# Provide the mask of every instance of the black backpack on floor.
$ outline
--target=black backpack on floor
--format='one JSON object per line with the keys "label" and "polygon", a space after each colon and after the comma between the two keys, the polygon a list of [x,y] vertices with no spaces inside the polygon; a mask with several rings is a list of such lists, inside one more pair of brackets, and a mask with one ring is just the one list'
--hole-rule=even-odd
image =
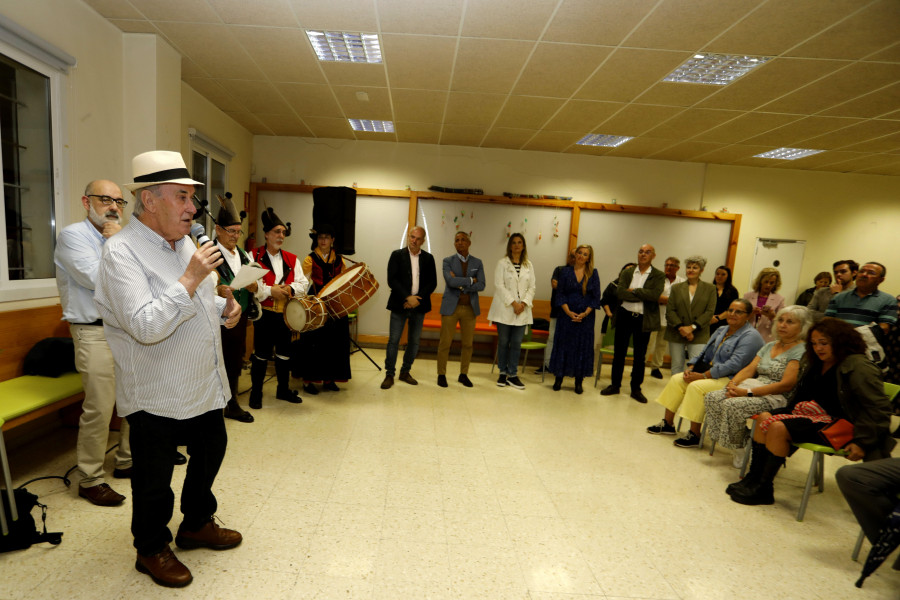
{"label": "black backpack on floor", "polygon": [[[16,522],[12,520],[7,490],[0,490],[0,496],[2,496],[2,507],[9,530],[7,535],[0,534],[0,552],[4,552],[29,548],[32,544],[46,542],[55,545],[61,544],[62,532],[54,532],[48,533],[46,529],[46,515],[47,507],[38,501],[38,497],[22,488],[12,490],[18,514]],[[36,506],[40,506],[43,529],[43,533],[38,532],[31,511]]]}

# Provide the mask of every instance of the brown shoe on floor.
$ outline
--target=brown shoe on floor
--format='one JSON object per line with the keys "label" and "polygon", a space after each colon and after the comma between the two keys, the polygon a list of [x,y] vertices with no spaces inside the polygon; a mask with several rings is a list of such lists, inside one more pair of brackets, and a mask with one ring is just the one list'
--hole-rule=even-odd
{"label": "brown shoe on floor", "polygon": [[419,383],[411,375],[410,373],[406,372],[407,373],[401,372],[398,378],[399,380],[411,385],[416,385]]}
{"label": "brown shoe on floor", "polygon": [[125,500],[125,496],[115,492],[106,482],[89,488],[79,487],[79,496],[88,500],[92,503],[98,506],[115,506],[120,504]]}
{"label": "brown shoe on floor", "polygon": [[175,588],[187,586],[191,583],[193,578],[189,569],[179,561],[167,543],[165,547],[160,553],[149,556],[137,555],[135,567],[139,572],[147,574],[152,578],[154,582],[162,586]]}
{"label": "brown shoe on floor", "polygon": [[192,532],[179,527],[175,540],[176,545],[181,549],[209,548],[215,550],[224,550],[234,548],[242,542],[242,535],[236,531],[220,527],[212,519],[200,529]]}
{"label": "brown shoe on floor", "polygon": [[387,375],[386,375],[381,385],[381,389],[389,389],[393,386],[394,382],[394,380],[393,376]]}

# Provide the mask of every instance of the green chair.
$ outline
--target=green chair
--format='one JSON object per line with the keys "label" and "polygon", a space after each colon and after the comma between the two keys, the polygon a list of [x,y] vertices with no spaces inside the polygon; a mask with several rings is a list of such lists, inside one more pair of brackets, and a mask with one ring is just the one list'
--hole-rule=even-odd
{"label": "green chair", "polygon": [[[594,386],[597,386],[601,372],[601,368],[603,363],[603,355],[614,356],[615,329],[610,323],[606,332],[603,336],[600,346],[597,350],[597,363]],[[633,357],[633,348],[632,339],[629,339],[629,345],[626,357]]]}

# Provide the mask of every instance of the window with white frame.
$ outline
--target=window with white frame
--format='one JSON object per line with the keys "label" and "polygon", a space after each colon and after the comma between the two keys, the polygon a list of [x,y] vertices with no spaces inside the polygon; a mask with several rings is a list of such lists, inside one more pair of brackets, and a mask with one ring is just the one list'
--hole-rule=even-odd
{"label": "window with white frame", "polygon": [[57,295],[53,257],[57,230],[58,199],[63,188],[60,178],[60,138],[59,127],[62,72],[59,65],[48,64],[27,51],[33,39],[26,44],[25,51],[10,43],[10,37],[4,23],[0,22],[0,182],[3,192],[0,198],[0,227],[6,232],[6,243],[0,246],[0,301],[6,301],[53,296]]}
{"label": "window with white frame", "polygon": [[[192,178],[205,184],[197,188],[196,195],[199,199],[205,201],[208,211],[213,217],[217,216],[221,205],[217,199],[217,195],[224,198],[227,190],[228,178],[228,164],[234,155],[230,150],[207,136],[192,128],[188,130],[191,138],[191,166]],[[201,222],[208,232],[212,232],[215,224],[207,214]]]}

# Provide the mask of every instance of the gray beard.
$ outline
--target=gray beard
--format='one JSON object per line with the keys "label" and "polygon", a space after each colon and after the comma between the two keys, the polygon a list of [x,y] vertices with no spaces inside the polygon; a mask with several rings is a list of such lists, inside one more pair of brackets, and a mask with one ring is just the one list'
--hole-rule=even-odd
{"label": "gray beard", "polygon": [[101,229],[106,222],[120,222],[119,214],[111,211],[104,215],[102,215],[96,211],[93,205],[91,205],[89,211],[89,220],[97,227]]}

